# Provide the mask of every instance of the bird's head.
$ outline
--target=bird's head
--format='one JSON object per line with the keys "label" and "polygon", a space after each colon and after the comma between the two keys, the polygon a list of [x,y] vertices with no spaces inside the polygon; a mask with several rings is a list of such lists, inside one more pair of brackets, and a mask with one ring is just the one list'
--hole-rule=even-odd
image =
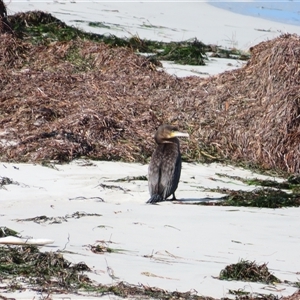
{"label": "bird's head", "polygon": [[188,133],[180,132],[176,126],[168,125],[161,125],[158,129],[155,135],[155,139],[156,143],[160,144],[163,143],[172,143],[177,141],[177,137],[189,137],[189,135]]}

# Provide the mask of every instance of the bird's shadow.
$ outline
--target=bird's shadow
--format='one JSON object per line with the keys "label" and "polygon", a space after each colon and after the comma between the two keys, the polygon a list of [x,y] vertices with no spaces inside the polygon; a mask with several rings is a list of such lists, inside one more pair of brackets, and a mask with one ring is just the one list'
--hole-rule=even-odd
{"label": "bird's shadow", "polygon": [[211,203],[221,201],[224,199],[221,197],[206,197],[204,198],[190,198],[172,199],[168,199],[161,201],[160,201],[153,203],[146,203],[148,204],[157,205],[168,202],[168,203],[179,204],[188,204],[192,205],[193,204],[198,205],[196,204]]}
{"label": "bird's shadow", "polygon": [[171,202],[175,204],[194,204],[207,203],[211,202],[220,201],[222,200],[222,197],[207,197],[203,198],[188,198],[174,199],[170,199],[164,200],[170,202]]}

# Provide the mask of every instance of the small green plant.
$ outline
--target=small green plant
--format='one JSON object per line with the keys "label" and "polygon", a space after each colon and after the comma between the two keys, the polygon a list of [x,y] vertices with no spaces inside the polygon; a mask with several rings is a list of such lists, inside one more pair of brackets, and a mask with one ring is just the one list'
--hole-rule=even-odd
{"label": "small green plant", "polygon": [[109,253],[120,253],[125,251],[124,249],[120,249],[114,248],[107,246],[109,245],[107,244],[112,242],[98,241],[97,243],[93,245],[89,245],[90,250],[94,253],[98,254]]}
{"label": "small green plant", "polygon": [[282,282],[278,278],[270,273],[265,263],[261,265],[256,264],[255,261],[251,262],[246,260],[241,260],[236,264],[232,264],[225,267],[225,269],[221,270],[219,277],[220,280],[236,280],[241,281],[260,282],[268,284],[278,283]]}
{"label": "small green plant", "polygon": [[196,39],[192,41],[180,42],[172,42],[165,46],[162,52],[159,52],[156,54],[158,58],[165,60],[174,61],[181,64],[196,65],[205,65],[204,58],[206,57],[205,52],[207,46]]}
{"label": "small green plant", "polygon": [[15,231],[9,228],[4,226],[3,228],[1,225],[0,230],[0,238],[2,237],[13,236],[17,237],[18,236],[18,232]]}

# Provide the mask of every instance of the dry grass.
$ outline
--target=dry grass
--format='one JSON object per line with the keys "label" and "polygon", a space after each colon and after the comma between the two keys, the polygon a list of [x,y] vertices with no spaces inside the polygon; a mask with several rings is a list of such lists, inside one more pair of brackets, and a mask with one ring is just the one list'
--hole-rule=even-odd
{"label": "dry grass", "polygon": [[273,40],[261,43],[252,49],[252,57],[245,67],[207,79],[193,77],[180,79],[157,70],[155,65],[145,58],[137,55],[127,48],[117,48],[90,41],[76,40],[69,42],[55,42],[48,45],[32,45],[8,34],[2,34],[0,49],[0,159],[7,161],[25,161],[38,162],[52,160],[63,162],[82,156],[87,156],[96,159],[134,161],[146,162],[154,149],[153,132],[162,123],[178,124],[181,129],[189,132],[192,138],[181,146],[184,160],[203,160],[213,157],[250,166],[259,166],[265,169],[275,169],[291,173],[297,172],[300,164],[299,132],[299,90],[300,36],[287,34]]}

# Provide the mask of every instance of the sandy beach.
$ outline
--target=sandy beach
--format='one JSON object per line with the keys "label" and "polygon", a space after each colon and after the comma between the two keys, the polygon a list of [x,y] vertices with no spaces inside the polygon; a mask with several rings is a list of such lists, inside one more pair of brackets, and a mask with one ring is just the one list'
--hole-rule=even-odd
{"label": "sandy beach", "polygon": [[[199,295],[217,298],[228,297],[234,299],[229,290],[241,290],[252,293],[271,294],[281,297],[293,294],[298,289],[283,281],[299,282],[300,235],[299,230],[299,208],[267,209],[236,207],[201,206],[194,203],[220,200],[223,194],[206,191],[213,188],[229,188],[235,190],[253,190],[257,186],[249,186],[238,180],[223,178],[220,173],[243,178],[280,179],[262,175],[229,165],[188,163],[183,164],[182,175],[177,194],[179,201],[162,203],[158,205],[146,205],[149,196],[147,180],[123,180],[129,176],[133,177],[146,176],[148,165],[118,162],[93,161],[81,159],[64,165],[44,165],[0,162],[0,178],[9,178],[13,182],[0,188],[0,210],[1,224],[19,232],[23,239],[43,239],[52,243],[41,247],[42,252],[63,250],[64,257],[74,264],[83,261],[93,270],[87,276],[101,284],[111,284],[123,281],[137,285],[153,286],[172,291],[194,291]],[[121,37],[137,35],[143,38],[165,41],[179,41],[196,37],[205,43],[215,44],[230,48],[235,47],[246,51],[252,46],[286,32],[300,34],[300,27],[296,26],[238,14],[218,8],[204,2],[157,3],[143,2],[129,2],[37,1],[12,1],[7,3],[8,14],[31,10],[42,10],[50,13],[68,24],[96,33],[117,35]],[[268,264],[269,270],[283,282],[276,284],[265,284],[236,281],[223,281],[218,279],[220,271],[228,265],[236,263],[241,259]],[[209,76],[240,67],[242,62],[212,59],[203,67],[174,66],[169,62],[163,64],[168,71],[176,76],[197,75],[201,71]],[[17,299],[45,299],[46,295],[28,288],[19,293],[6,289],[4,280],[0,285],[0,295]],[[90,251],[90,246],[102,241],[121,251],[114,253],[96,254]],[[71,299],[93,299],[92,295],[66,295],[52,294],[50,299],[61,299],[67,297]],[[51,219],[41,223],[24,219],[46,216]],[[102,26],[92,27],[89,22],[103,22]],[[79,212],[86,216],[73,218]]]}
{"label": "sandy beach", "polygon": [[[229,296],[229,289],[286,296],[291,294],[297,289],[286,284],[268,285],[264,284],[218,280],[219,272],[227,265],[237,262],[242,259],[268,264],[269,270],[282,280],[298,281],[297,268],[300,253],[298,228],[299,222],[299,208],[271,209],[216,207],[195,206],[190,203],[219,199],[224,195],[204,191],[208,188],[255,189],[238,181],[221,178],[217,173],[222,173],[250,178],[270,178],[241,169],[217,164],[205,165],[184,163],[181,182],[177,194],[180,201],[176,204],[169,202],[153,205],[144,204],[148,198],[147,182],[136,180],[129,182],[116,181],[129,176],[147,175],[147,165],[131,164],[116,162],[91,162],[79,160],[66,165],[56,165],[54,169],[37,165],[1,163],[0,175],[13,179],[16,183],[0,189],[2,224],[19,232],[25,238],[45,239],[54,240],[53,244],[43,247],[43,251],[65,249],[64,257],[75,264],[82,261],[92,267],[91,278],[103,284],[109,284],[121,281],[183,292],[195,289],[199,295],[219,298]],[[39,223],[23,220],[43,215],[56,219],[66,216],[70,216],[76,212],[87,213],[97,213],[101,216],[88,216],[80,218],[71,218],[57,223],[52,221]],[[105,241],[115,248],[122,249],[121,253],[114,253],[102,255],[92,253],[88,247],[100,240]],[[37,295],[29,289],[19,297],[12,293],[5,293],[6,296],[22,299],[29,299]],[[113,271],[117,279],[112,279],[107,271],[107,263]],[[51,295],[55,299],[61,299],[59,295]]]}

